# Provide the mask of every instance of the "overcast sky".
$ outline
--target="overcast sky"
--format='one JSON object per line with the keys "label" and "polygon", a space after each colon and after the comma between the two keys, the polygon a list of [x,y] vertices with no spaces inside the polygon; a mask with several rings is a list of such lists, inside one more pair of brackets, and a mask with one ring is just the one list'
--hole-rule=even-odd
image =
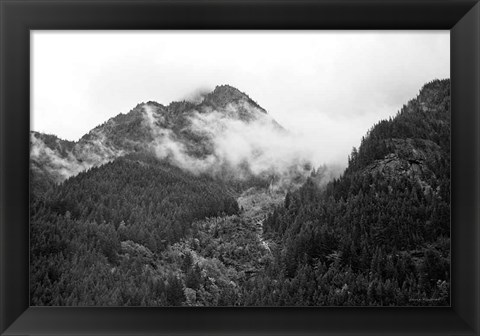
{"label": "overcast sky", "polygon": [[31,129],[54,134],[64,139],[77,140],[91,129],[119,113],[126,113],[139,103],[152,100],[167,105],[172,101],[185,99],[198,90],[213,90],[216,85],[229,84],[246,93],[287,129],[302,134],[317,146],[325,162],[344,162],[352,147],[358,145],[361,138],[375,122],[393,115],[409,100],[415,97],[423,84],[431,80],[450,77],[450,56],[449,31],[387,31],[339,32],[335,31],[271,32],[188,32],[184,31],[126,32],[32,31],[32,81]]}

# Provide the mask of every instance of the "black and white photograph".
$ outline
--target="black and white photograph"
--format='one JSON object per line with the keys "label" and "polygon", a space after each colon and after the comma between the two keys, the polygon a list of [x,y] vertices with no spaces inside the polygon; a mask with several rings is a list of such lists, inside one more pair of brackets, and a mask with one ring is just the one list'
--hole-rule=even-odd
{"label": "black and white photograph", "polygon": [[31,59],[30,172],[30,305],[35,306],[224,307],[451,306],[451,193],[450,30],[360,31],[214,31],[160,30],[156,31],[32,30],[30,34]]}

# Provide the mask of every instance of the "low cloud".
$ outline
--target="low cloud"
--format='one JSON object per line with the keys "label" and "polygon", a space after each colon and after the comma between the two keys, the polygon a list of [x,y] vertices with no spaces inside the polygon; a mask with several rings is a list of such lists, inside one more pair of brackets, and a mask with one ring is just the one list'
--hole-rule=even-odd
{"label": "low cloud", "polygon": [[[155,107],[147,104],[143,105],[145,123],[150,127],[154,140],[150,146],[159,159],[166,159],[183,169],[195,174],[225,175],[225,172],[230,172],[230,176],[241,180],[251,177],[273,177],[276,184],[291,184],[293,180],[310,175],[316,163],[311,160],[315,155],[315,146],[309,142],[308,137],[293,134],[286,131],[267,114],[261,112],[255,107],[241,101],[229,105],[219,111],[208,108],[193,111],[188,117],[188,125],[181,131],[189,134],[193,134],[195,139],[200,138],[206,149],[203,155],[192,154],[190,148],[200,144],[192,143],[188,137],[181,137],[170,130],[162,127],[162,118],[161,113],[155,113]],[[331,171],[324,165],[324,174],[318,176],[318,181],[328,179],[339,175],[338,169]],[[242,115],[246,118],[238,118]]]}
{"label": "low cloud", "polygon": [[41,168],[54,178],[55,182],[59,183],[68,178],[76,175],[95,166],[99,166],[111,161],[118,157],[125,155],[127,151],[115,148],[107,145],[106,136],[98,130],[93,130],[88,140],[77,143],[71,150],[58,150],[62,146],[59,139],[56,139],[58,148],[53,149],[46,145],[44,141],[34,133],[31,133],[31,144],[30,157],[33,162],[37,162]]}
{"label": "low cloud", "polygon": [[[166,160],[182,169],[194,174],[207,174],[222,178],[244,180],[253,177],[260,177],[268,179],[278,187],[302,183],[320,163],[315,159],[318,155],[318,146],[306,136],[291,133],[282,128],[271,116],[245,100],[239,100],[218,110],[197,104],[197,110],[185,112],[183,129],[174,131],[169,126],[161,106],[148,103],[141,105],[142,126],[150,132],[150,138],[138,143],[128,139],[123,140],[126,145],[121,148],[114,146],[104,132],[104,128],[98,126],[69,149],[58,150],[63,147],[57,142],[58,146],[47,146],[40,136],[31,133],[31,159],[38,163],[37,167],[47,171],[58,183],[92,167],[101,165],[137,150],[149,150],[159,159]],[[341,174],[342,166],[322,166],[322,174],[316,174],[315,180],[320,185]],[[115,123],[113,118],[106,123]],[[113,124],[107,128],[116,129]]]}
{"label": "low cloud", "polygon": [[46,170],[57,182],[61,182],[71,176],[75,175],[91,167],[85,162],[85,163],[78,161],[71,151],[67,151],[63,156],[58,150],[54,150],[48,147],[41,138],[37,137],[35,133],[31,133],[31,146],[30,157],[32,161],[40,163],[42,169]]}

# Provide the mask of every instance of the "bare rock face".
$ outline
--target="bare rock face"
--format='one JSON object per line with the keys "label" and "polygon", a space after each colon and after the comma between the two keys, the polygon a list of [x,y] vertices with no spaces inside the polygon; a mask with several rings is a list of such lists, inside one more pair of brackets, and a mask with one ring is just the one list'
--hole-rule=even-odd
{"label": "bare rock face", "polygon": [[421,187],[425,194],[433,189],[429,182],[436,180],[435,171],[436,164],[442,159],[441,154],[442,152],[439,145],[429,140],[421,139],[391,139],[387,141],[387,145],[392,151],[383,158],[378,160],[367,166],[364,172],[373,175],[380,174],[390,179],[397,178],[401,176],[405,176],[416,181]]}
{"label": "bare rock face", "polygon": [[429,173],[430,169],[440,158],[440,147],[435,143],[429,140],[419,139],[391,139],[386,141],[387,147],[391,148],[391,153],[387,154],[383,159],[377,160],[369,166],[367,167],[367,171],[374,173],[380,173],[389,175],[396,174],[406,174],[412,176],[421,176]]}

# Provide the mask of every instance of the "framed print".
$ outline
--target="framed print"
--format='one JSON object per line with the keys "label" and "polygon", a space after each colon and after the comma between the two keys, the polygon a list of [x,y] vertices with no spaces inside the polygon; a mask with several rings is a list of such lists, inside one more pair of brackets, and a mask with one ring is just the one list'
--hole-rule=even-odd
{"label": "framed print", "polygon": [[1,1],[1,233],[1,330],[4,335],[37,334],[453,334],[479,334],[478,222],[479,68],[480,5],[475,1],[364,2],[282,1],[239,2],[235,1],[176,2],[156,1],[7,1]]}

